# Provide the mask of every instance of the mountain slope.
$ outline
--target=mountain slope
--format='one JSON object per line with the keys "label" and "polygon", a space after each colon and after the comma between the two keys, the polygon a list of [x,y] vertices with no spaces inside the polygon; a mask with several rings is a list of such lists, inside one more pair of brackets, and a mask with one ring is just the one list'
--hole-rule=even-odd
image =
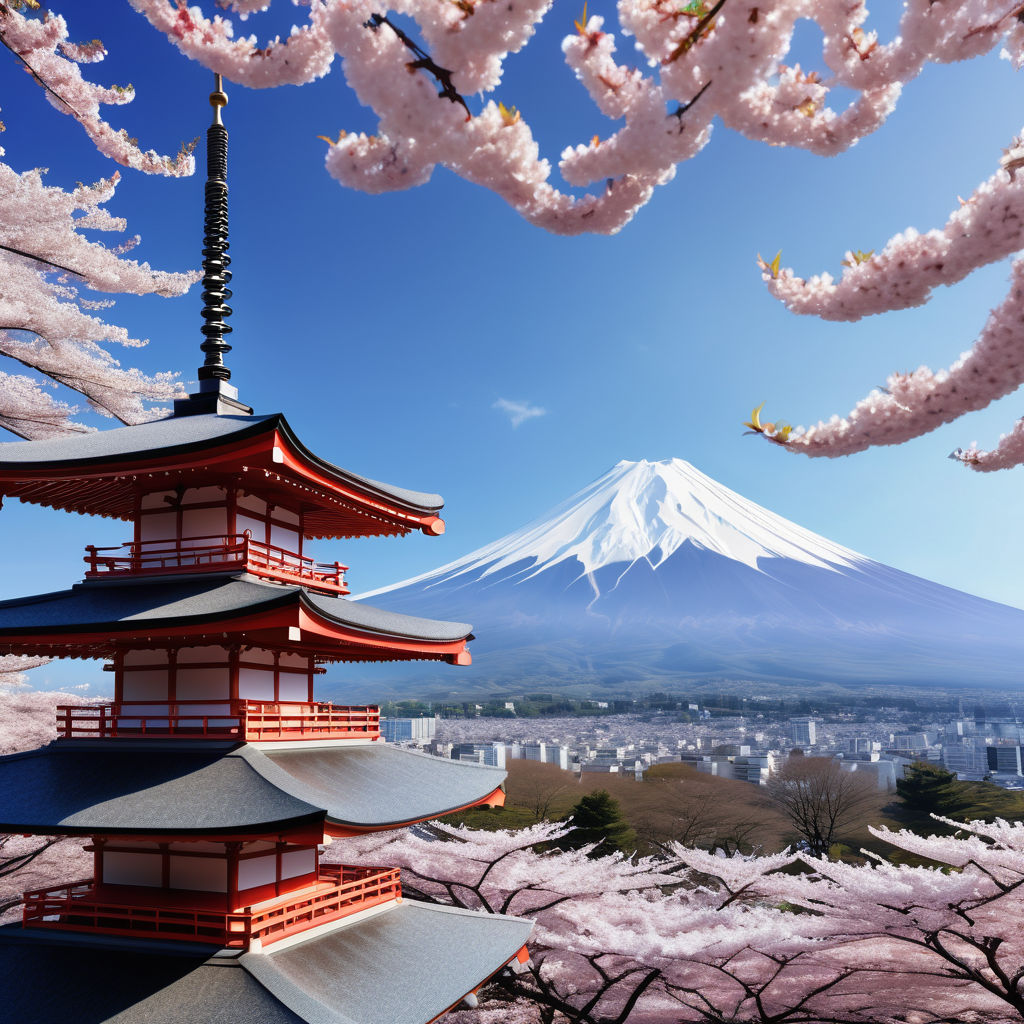
{"label": "mountain slope", "polygon": [[446,566],[363,597],[387,608],[475,623],[474,666],[456,673],[419,666],[359,673],[360,685],[460,693],[570,686],[580,692],[727,680],[761,683],[892,683],[1011,687],[1019,684],[1024,646],[1024,613],[889,568],[819,536],[747,500],[678,459],[661,462],[622,462],[544,517]]}

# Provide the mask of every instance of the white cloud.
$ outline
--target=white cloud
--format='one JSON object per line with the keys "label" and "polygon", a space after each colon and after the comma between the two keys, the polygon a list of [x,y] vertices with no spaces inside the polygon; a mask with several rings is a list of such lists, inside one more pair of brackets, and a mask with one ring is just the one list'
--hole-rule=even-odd
{"label": "white cloud", "polygon": [[527,420],[545,415],[547,411],[540,407],[532,405],[525,401],[517,401],[500,398],[494,403],[493,408],[500,410],[508,415],[513,428],[517,427]]}

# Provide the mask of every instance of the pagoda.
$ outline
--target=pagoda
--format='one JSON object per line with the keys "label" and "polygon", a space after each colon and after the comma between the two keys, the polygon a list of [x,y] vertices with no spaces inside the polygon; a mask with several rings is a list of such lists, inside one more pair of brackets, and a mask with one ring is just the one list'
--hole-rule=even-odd
{"label": "pagoda", "polygon": [[84,580],[69,590],[0,602],[0,654],[102,659],[115,680],[113,701],[57,708],[58,739],[39,749],[0,758],[0,833],[81,836],[93,859],[93,875],[25,893],[22,925],[0,928],[0,958],[7,979],[0,1014],[13,1024],[54,1022],[426,1024],[465,1001],[494,973],[526,963],[530,922],[403,899],[398,869],[321,863],[322,849],[335,840],[402,827],[466,808],[503,803],[503,770],[426,756],[382,741],[377,706],[341,706],[314,699],[314,680],[331,663],[422,659],[467,665],[470,625],[400,615],[347,600],[346,565],[314,561],[310,540],[444,532],[441,497],[395,487],[343,470],[307,450],[281,414],[253,415],[230,382],[227,229],[227,134],[219,113],[226,100],[218,75],[207,139],[202,348],[198,389],[159,421],[75,436],[0,444],[0,497],[132,523],[131,539],[117,548],[86,547]]}

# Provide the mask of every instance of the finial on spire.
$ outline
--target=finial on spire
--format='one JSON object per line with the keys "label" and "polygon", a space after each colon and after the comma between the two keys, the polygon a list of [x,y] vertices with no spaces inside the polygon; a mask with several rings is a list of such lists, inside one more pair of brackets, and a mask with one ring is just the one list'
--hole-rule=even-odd
{"label": "finial on spire", "polygon": [[209,101],[214,110],[213,121],[214,124],[222,124],[220,112],[220,108],[226,106],[228,102],[228,98],[222,87],[222,76],[219,74],[215,74],[215,86],[214,90],[209,97]]}
{"label": "finial on spire", "polygon": [[231,280],[228,234],[227,131],[221,120],[221,110],[228,102],[220,74],[215,74],[215,88],[208,98],[214,114],[207,132],[207,178],[205,189],[202,296],[204,303],[202,311],[204,340],[200,346],[205,355],[204,364],[198,369],[199,393],[175,402],[175,415],[188,415],[200,413],[251,412],[250,408],[237,401],[237,389],[228,383],[232,374],[222,359],[232,348],[224,339],[233,329],[224,321],[233,313],[227,302],[232,293],[227,286]]}

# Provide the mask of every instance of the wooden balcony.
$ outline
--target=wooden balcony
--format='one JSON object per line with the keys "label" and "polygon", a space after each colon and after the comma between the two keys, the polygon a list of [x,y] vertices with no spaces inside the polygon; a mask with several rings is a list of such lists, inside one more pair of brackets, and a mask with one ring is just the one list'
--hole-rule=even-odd
{"label": "wooden balcony", "polygon": [[246,571],[261,578],[302,586],[333,595],[346,595],[350,592],[343,576],[349,567],[338,563],[320,563],[280,547],[254,540],[247,530],[244,534],[147,541],[111,547],[87,546],[84,560],[87,564],[86,579],[125,576],[146,576],[231,570]]}
{"label": "wooden balcony", "polygon": [[23,926],[141,938],[206,943],[234,949],[257,949],[307,929],[340,919],[402,897],[399,869],[337,865],[322,865],[317,882],[298,891],[231,911],[224,909],[225,895],[130,886],[97,885],[90,879],[24,893]]}
{"label": "wooden balcony", "polygon": [[211,699],[206,701],[148,702],[128,701],[108,704],[58,705],[55,711],[59,738],[203,738],[252,742],[268,741],[353,739],[376,740],[380,737],[379,707],[370,705],[350,706],[319,702],[228,700]]}

